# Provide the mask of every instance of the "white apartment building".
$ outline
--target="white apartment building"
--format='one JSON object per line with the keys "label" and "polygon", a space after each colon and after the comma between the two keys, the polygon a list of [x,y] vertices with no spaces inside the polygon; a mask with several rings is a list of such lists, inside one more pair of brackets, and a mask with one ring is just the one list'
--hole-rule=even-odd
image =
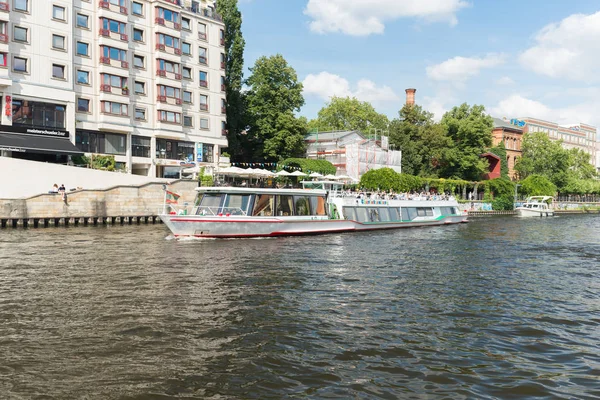
{"label": "white apartment building", "polygon": [[3,102],[0,132],[1,155],[53,162],[65,162],[67,157],[78,153],[114,155],[118,164],[130,173],[149,176],[177,177],[182,164],[216,165],[222,147],[227,147],[225,127],[225,99],[224,26],[216,12],[214,2],[185,0],[0,0],[0,92]]}

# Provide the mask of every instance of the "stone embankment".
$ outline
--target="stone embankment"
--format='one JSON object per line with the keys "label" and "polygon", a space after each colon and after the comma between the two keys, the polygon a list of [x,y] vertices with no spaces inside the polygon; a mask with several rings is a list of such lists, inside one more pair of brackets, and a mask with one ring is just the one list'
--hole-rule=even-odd
{"label": "stone embankment", "polygon": [[[44,226],[128,223],[152,223],[160,221],[157,216],[162,209],[164,200],[163,184],[157,182],[140,185],[122,185],[100,190],[80,190],[68,192],[64,201],[61,194],[42,194],[21,199],[0,199],[0,227],[33,227]],[[181,204],[194,201],[197,182],[188,180],[173,181],[167,189],[181,195],[178,202]]]}

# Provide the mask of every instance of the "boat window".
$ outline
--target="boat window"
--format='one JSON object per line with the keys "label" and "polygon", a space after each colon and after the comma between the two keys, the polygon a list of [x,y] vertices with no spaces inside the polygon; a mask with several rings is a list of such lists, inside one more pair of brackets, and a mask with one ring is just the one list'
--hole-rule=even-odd
{"label": "boat window", "polygon": [[420,207],[418,208],[417,209],[417,215],[420,216],[433,216],[433,211],[431,207]]}
{"label": "boat window", "polygon": [[267,194],[257,194],[256,197],[255,203],[252,215],[255,216],[272,216],[274,207],[274,196]]}
{"label": "boat window", "polygon": [[451,207],[441,207],[440,210],[442,215],[446,216],[455,214],[458,212],[455,212],[455,208]]}
{"label": "boat window", "polygon": [[228,213],[232,215],[246,215],[251,195],[227,194],[223,206],[223,212]]}
{"label": "boat window", "polygon": [[385,222],[389,222],[390,220],[390,213],[388,210],[388,208],[382,207],[378,209],[379,211],[379,213],[380,221]]}
{"label": "boat window", "polygon": [[399,221],[400,219],[399,208],[393,207],[391,208],[389,208],[390,220],[393,221]]}
{"label": "boat window", "polygon": [[369,221],[374,222],[378,222],[380,221],[379,210],[380,209],[374,208],[370,208],[369,211]]}
{"label": "boat window", "polygon": [[357,221],[360,222],[366,222],[370,219],[368,219],[367,208],[363,207],[357,207],[356,209],[357,217]]}
{"label": "boat window", "polygon": [[356,208],[354,207],[344,207],[343,209],[344,215],[347,220],[355,220],[357,219]]}
{"label": "boat window", "polygon": [[198,201],[198,205],[202,207],[206,207],[217,208],[220,206],[222,195],[221,193],[204,193],[199,197]]}
{"label": "boat window", "polygon": [[279,195],[281,196],[276,196],[277,200],[276,205],[276,216],[289,216],[293,215],[293,196],[289,195]]}
{"label": "boat window", "polygon": [[311,215],[310,210],[310,202],[308,197],[306,196],[294,196],[294,215],[302,216],[306,216]]}
{"label": "boat window", "polygon": [[312,215],[317,215],[322,216],[326,215],[325,202],[326,204],[325,197],[323,196],[311,196],[310,199],[311,205]]}
{"label": "boat window", "polygon": [[405,211],[407,212],[407,216],[406,220],[410,221],[414,220],[417,216],[417,209],[413,207],[408,207],[410,208],[404,208],[402,209],[403,215],[403,220],[405,219],[404,215]]}

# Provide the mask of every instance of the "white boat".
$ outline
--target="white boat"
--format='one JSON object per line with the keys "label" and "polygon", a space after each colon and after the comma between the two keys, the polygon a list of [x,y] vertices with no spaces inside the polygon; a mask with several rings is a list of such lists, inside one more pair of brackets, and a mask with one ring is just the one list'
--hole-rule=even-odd
{"label": "white boat", "polygon": [[517,215],[521,217],[549,217],[554,216],[554,211],[551,206],[553,197],[551,196],[532,196],[527,198],[525,203],[521,206],[516,208]]}
{"label": "white boat", "polygon": [[432,196],[428,199],[397,200],[393,199],[360,198],[341,191],[342,184],[337,182],[312,182],[303,182],[305,189],[283,189],[224,187],[198,187],[195,205],[185,206],[166,204],[160,217],[176,237],[230,238],[287,236],[361,231],[453,224],[467,222],[467,215],[459,210],[457,201],[453,199],[439,200]]}

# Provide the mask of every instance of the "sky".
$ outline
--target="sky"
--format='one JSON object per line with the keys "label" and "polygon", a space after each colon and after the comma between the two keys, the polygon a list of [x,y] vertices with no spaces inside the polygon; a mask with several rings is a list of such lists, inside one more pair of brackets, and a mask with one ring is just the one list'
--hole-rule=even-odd
{"label": "sky", "polygon": [[250,68],[258,57],[281,53],[296,71],[304,86],[305,105],[300,113],[311,120],[332,96],[352,96],[371,103],[378,111],[394,119],[405,101],[405,88],[416,88],[416,102],[440,119],[444,112],[461,103],[483,104],[490,115],[501,118],[534,117],[562,124],[585,123],[600,127],[600,2],[595,0],[255,0],[239,0],[239,6],[243,19],[242,31],[246,41],[245,66]]}

